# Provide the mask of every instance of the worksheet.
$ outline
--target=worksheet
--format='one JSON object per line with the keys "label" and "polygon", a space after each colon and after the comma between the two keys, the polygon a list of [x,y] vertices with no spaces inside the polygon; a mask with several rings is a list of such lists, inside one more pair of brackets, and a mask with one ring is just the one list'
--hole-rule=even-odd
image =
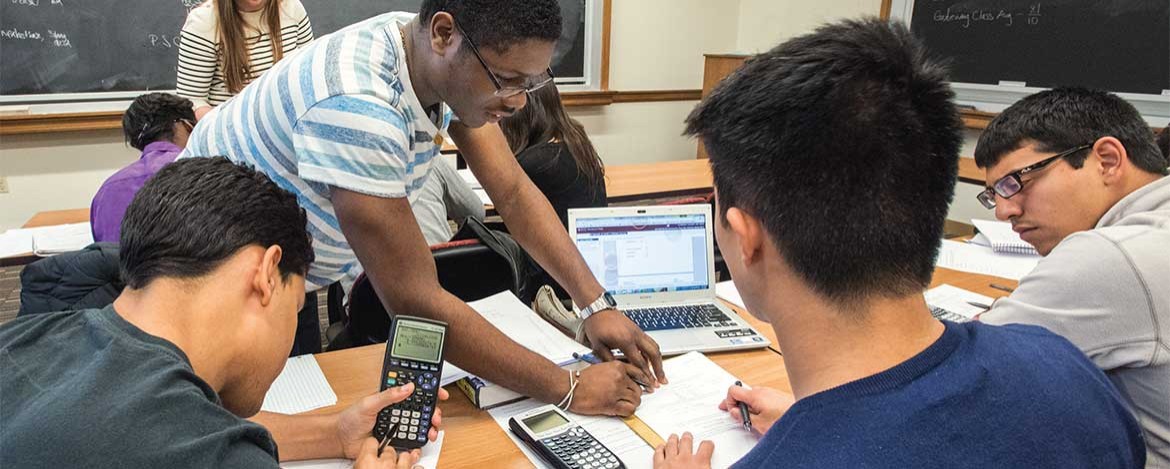
{"label": "worksheet", "polygon": [[760,435],[734,422],[728,413],[719,409],[718,405],[726,396],[728,387],[734,385],[736,378],[700,353],[693,352],[664,361],[663,368],[669,378],[669,384],[660,387],[652,394],[644,394],[636,415],[665,441],[672,433],[680,435],[687,430],[694,435],[696,448],[701,440],[711,440],[715,445],[712,467],[727,467],[740,459],[757,444]]}

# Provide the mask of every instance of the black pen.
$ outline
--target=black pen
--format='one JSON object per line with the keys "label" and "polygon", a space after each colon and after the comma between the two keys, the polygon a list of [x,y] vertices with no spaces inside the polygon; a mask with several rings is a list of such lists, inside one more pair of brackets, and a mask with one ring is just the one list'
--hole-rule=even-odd
{"label": "black pen", "polygon": [[[574,352],[572,356],[575,360],[583,361],[590,364],[599,364],[603,362],[594,355],[595,354],[589,353],[585,354],[581,354]],[[631,380],[643,388],[643,392],[649,389],[649,386],[647,384],[643,383],[638,380],[631,377]]]}
{"label": "black pen", "polygon": [[991,308],[991,306],[986,304],[972,301],[967,301],[968,304],[972,306],[987,310]]}
{"label": "black pen", "polygon": [[[752,428],[748,406],[745,402],[737,401],[739,409],[743,417],[743,425],[746,430],[751,431]],[[736,386],[742,387],[742,382],[738,380],[735,383]]]}
{"label": "black pen", "polygon": [[384,435],[383,438],[378,447],[377,453],[377,457],[380,458],[382,454],[384,449],[387,445],[391,438],[393,433],[395,433],[400,423],[394,423]]}

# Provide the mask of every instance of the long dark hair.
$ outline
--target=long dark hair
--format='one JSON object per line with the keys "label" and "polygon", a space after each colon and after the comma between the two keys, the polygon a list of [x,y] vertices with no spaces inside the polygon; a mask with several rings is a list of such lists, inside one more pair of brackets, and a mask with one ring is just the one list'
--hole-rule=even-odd
{"label": "long dark hair", "polygon": [[579,171],[590,181],[597,181],[604,178],[604,167],[600,158],[580,123],[568,115],[562,104],[560,95],[555,86],[551,84],[528,94],[528,104],[517,113],[501,121],[500,126],[513,153],[517,155],[529,148],[556,139],[565,143],[573,157]]}
{"label": "long dark hair", "polygon": [[[234,0],[213,0],[217,10],[218,27],[220,43],[220,59],[225,80],[229,93],[238,93],[253,77],[244,28],[244,20]],[[264,20],[267,25],[273,56],[273,64],[283,58],[282,33],[280,25],[280,8],[281,0],[268,0],[264,9]]]}

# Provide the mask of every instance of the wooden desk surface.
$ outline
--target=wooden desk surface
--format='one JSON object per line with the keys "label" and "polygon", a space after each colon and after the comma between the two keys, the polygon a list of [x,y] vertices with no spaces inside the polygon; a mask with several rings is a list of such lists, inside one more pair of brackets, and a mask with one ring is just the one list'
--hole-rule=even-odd
{"label": "wooden desk surface", "polygon": [[[440,459],[440,468],[480,467],[503,468],[531,468],[531,464],[486,411],[477,410],[462,392],[453,385],[448,387],[452,398],[441,405],[446,435]],[[361,398],[377,391],[385,345],[380,344],[315,355],[323,372],[338,397],[338,405],[312,411],[318,413],[337,411]],[[709,359],[750,385],[772,387],[791,392],[782,356],[770,350],[762,349],[750,351],[707,354]],[[990,282],[1001,283],[1015,288],[1016,283],[1003,279],[942,269],[937,269],[931,286],[946,283],[993,297],[1003,296],[1007,293],[989,287]],[[776,345],[774,333],[770,326],[733,307]]]}
{"label": "wooden desk surface", "polygon": [[612,166],[606,167],[606,186],[608,199],[613,202],[678,195],[690,195],[709,192],[713,189],[713,179],[707,160],[690,159],[686,160]]}
{"label": "wooden desk surface", "polygon": [[88,222],[90,217],[90,208],[81,208],[79,209],[60,210],[52,211],[38,212],[25,223],[21,228],[33,228],[57,225]]}
{"label": "wooden desk surface", "polygon": [[[483,467],[500,468],[529,468],[534,467],[487,412],[475,408],[464,394],[451,384],[447,388],[452,398],[440,405],[443,413],[443,428],[446,432],[439,467],[445,468]],[[379,378],[385,346],[379,344],[320,354],[316,356],[322,370],[338,397],[338,405],[313,411],[315,413],[337,411],[378,390]],[[710,354],[712,360],[731,373],[750,385],[775,387],[789,391],[782,356],[765,349],[742,352]]]}

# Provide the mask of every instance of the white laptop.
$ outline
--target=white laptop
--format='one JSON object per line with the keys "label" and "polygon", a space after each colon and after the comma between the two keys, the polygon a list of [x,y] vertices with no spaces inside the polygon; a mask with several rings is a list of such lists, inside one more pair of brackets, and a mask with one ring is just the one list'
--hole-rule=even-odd
{"label": "white laptop", "polygon": [[582,256],[597,279],[615,298],[620,308],[658,343],[664,356],[694,351],[717,351],[767,347],[771,342],[716,298],[715,289],[713,218],[710,204],[692,205],[616,207],[568,210],[568,230]]}

